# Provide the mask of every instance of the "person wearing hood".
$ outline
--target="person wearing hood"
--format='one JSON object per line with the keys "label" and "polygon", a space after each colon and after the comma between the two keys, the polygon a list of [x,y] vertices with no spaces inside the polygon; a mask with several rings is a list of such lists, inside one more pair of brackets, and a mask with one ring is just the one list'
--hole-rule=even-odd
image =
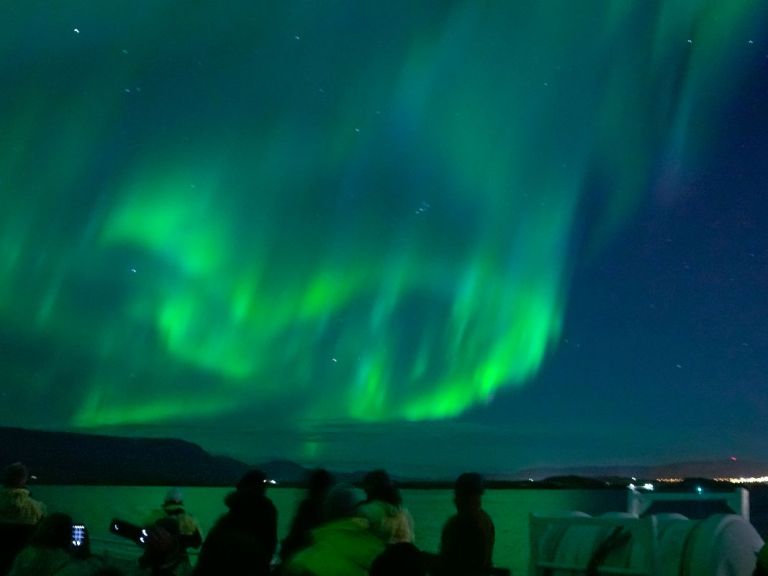
{"label": "person wearing hood", "polygon": [[367,576],[373,562],[385,549],[385,543],[370,530],[370,523],[361,516],[359,506],[363,500],[362,495],[354,487],[341,483],[330,490],[323,506],[324,523],[312,531],[312,545],[296,553],[289,561],[283,572],[286,576]]}
{"label": "person wearing hood", "polygon": [[170,488],[166,494],[162,507],[154,510],[145,523],[149,527],[159,520],[166,518],[174,519],[177,523],[179,532],[185,548],[199,548],[202,543],[202,533],[198,522],[192,515],[188,513],[185,507],[183,494],[180,488]]}
{"label": "person wearing hood", "polygon": [[216,523],[203,543],[194,572],[194,576],[257,576],[269,574],[271,561],[277,547],[277,511],[271,500],[266,496],[267,478],[261,471],[254,470],[247,473],[238,483],[236,490],[226,497],[225,503],[229,509]]}
{"label": "person wearing hood", "polygon": [[26,467],[20,461],[6,466],[3,476],[3,485],[0,489],[0,523],[34,525],[38,523],[46,513],[46,509],[43,503],[31,498],[27,485],[29,473]]}
{"label": "person wearing hood", "polygon": [[409,511],[403,506],[400,492],[386,471],[382,470],[374,470],[364,476],[363,485],[367,499],[360,507],[361,514],[370,522],[371,530],[381,538],[387,544],[406,543],[413,543],[414,539],[413,519]]}
{"label": "person wearing hood", "polygon": [[44,504],[32,498],[26,486],[29,476],[27,468],[19,461],[6,467],[3,473],[0,491],[0,575],[6,574],[17,555],[25,546],[36,526],[47,513]]}

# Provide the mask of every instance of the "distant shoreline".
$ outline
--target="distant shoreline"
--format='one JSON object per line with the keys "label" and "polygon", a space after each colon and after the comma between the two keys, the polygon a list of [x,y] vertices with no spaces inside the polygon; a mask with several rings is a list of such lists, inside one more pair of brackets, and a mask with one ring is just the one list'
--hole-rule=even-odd
{"label": "distant shoreline", "polygon": [[[176,486],[233,487],[242,475],[256,467],[283,487],[303,487],[311,468],[289,460],[277,459],[257,464],[246,463],[230,457],[210,454],[198,445],[180,439],[110,436],[104,435],[36,430],[0,426],[0,467],[16,461],[24,462],[36,479],[32,485]],[[749,480],[768,478],[768,464],[728,460],[719,461],[683,462],[654,466],[638,465],[534,468],[512,471],[505,474],[485,473],[487,489],[541,490],[553,489],[624,490],[632,483],[641,488],[646,482],[667,490],[688,490],[695,485],[706,485],[707,490],[728,491]],[[407,489],[451,489],[453,478],[419,478],[405,475],[391,474],[400,487]],[[366,470],[348,472],[331,470],[339,482],[360,483]],[[371,469],[379,467],[376,462],[371,462]],[[712,480],[730,478],[729,482]]]}
{"label": "distant shoreline", "polygon": [[[488,481],[485,489],[489,491],[510,490],[515,491],[550,490],[627,491],[632,479],[617,479],[606,481],[590,478],[559,479],[555,478],[538,481]],[[150,482],[144,483],[101,481],[81,482],[47,482],[33,481],[30,486],[31,491],[36,486],[62,486],[153,487],[168,487],[175,486],[189,488],[212,488],[233,489],[235,484],[186,482],[179,478],[179,482]],[[705,484],[707,493],[728,493],[742,486],[750,491],[768,489],[768,483],[741,485],[723,481],[692,478],[679,483],[654,482],[654,490],[661,492],[691,492],[695,490],[694,486]],[[406,480],[396,482],[399,488],[405,490],[453,490],[453,483],[449,481],[414,481]],[[269,489],[306,489],[306,483],[298,481],[278,481]],[[341,477],[340,482],[349,480]],[[354,484],[360,483],[354,480]]]}

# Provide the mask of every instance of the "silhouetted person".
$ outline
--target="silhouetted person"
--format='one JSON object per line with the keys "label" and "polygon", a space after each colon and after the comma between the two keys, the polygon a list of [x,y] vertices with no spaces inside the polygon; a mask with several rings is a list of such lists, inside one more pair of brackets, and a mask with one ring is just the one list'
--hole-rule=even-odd
{"label": "silhouetted person", "polygon": [[363,501],[362,494],[352,486],[340,484],[332,488],[325,501],[323,508],[324,523],[312,531],[312,544],[294,555],[285,566],[283,573],[289,576],[368,576],[368,572],[373,561],[385,548],[383,541],[371,531],[368,521],[360,516],[359,504]]}
{"label": "silhouetted person", "polygon": [[27,485],[29,474],[27,468],[19,461],[6,467],[3,472],[2,483],[0,490],[0,575],[6,574],[10,568],[16,556],[27,543],[36,525],[45,515],[45,506],[40,502],[31,498]]}
{"label": "silhouetted person", "polygon": [[413,527],[413,520],[407,509],[403,506],[400,492],[385,470],[375,470],[365,475],[363,482],[363,488],[366,493],[366,500],[360,507],[362,515],[370,521],[372,531],[380,537],[387,544],[402,542],[413,542],[414,538]]}
{"label": "silhouetted person", "polygon": [[293,520],[288,534],[282,543],[280,553],[282,561],[286,562],[297,552],[309,546],[312,542],[311,531],[322,523],[323,519],[322,511],[325,499],[334,482],[332,475],[324,469],[317,469],[311,472],[308,481],[308,488],[306,497],[300,504]]}
{"label": "silhouetted person", "polygon": [[139,560],[139,565],[150,576],[183,576],[191,572],[191,564],[181,537],[179,523],[175,517],[165,517],[159,519],[147,529],[148,535],[144,548],[143,554]]}
{"label": "silhouetted person", "polygon": [[179,534],[185,548],[199,548],[202,543],[202,536],[200,527],[196,519],[186,511],[182,491],[178,488],[171,488],[166,494],[162,507],[154,511],[146,525],[151,525],[163,518],[172,518],[177,522]]}
{"label": "silhouetted person", "polygon": [[482,497],[484,490],[482,476],[474,473],[464,473],[457,478],[454,487],[454,501],[457,513],[449,519],[443,527],[438,562],[438,573],[442,576],[473,576],[486,573],[492,566],[493,549],[495,541],[495,527],[490,517],[482,508]]}
{"label": "silhouetted person", "polygon": [[99,568],[101,563],[97,559],[90,557],[90,548],[88,539],[86,535],[81,545],[74,549],[72,542],[72,519],[66,514],[54,513],[42,519],[35,529],[30,539],[29,545],[20,552],[13,563],[9,576],[49,576],[91,574]]}
{"label": "silhouetted person", "polygon": [[38,523],[45,514],[46,510],[44,504],[31,498],[27,485],[29,474],[27,469],[20,461],[7,466],[3,473],[3,485],[0,489],[0,522],[8,523],[33,525]]}
{"label": "silhouetted person", "polygon": [[385,551],[377,557],[373,563],[369,572],[370,576],[427,576],[427,563],[423,554],[416,546],[411,543],[397,543],[389,545]]}
{"label": "silhouetted person", "polygon": [[252,576],[269,574],[271,560],[277,546],[277,511],[271,500],[266,497],[266,476],[260,471],[255,470],[246,474],[239,482],[236,490],[226,497],[225,502],[229,509],[216,523],[204,542],[193,575],[198,576],[232,576],[245,575]]}

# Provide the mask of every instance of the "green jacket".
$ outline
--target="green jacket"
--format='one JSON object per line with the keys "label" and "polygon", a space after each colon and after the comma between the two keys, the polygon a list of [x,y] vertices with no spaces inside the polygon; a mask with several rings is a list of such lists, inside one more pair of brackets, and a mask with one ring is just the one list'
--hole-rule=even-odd
{"label": "green jacket", "polygon": [[288,564],[286,574],[290,576],[366,576],[373,561],[385,548],[385,543],[370,530],[368,521],[361,518],[346,518],[328,523],[312,531],[313,544],[295,555]]}

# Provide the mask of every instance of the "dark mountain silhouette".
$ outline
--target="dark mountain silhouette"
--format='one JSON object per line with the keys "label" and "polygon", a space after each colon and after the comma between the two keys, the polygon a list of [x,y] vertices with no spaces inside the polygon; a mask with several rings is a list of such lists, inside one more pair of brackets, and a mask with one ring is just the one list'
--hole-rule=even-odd
{"label": "dark mountain silhouette", "polygon": [[16,461],[23,461],[41,484],[101,484],[168,485],[172,484],[191,485],[233,485],[251,466],[229,457],[211,455],[195,444],[177,439],[133,438],[0,427],[0,466]]}

